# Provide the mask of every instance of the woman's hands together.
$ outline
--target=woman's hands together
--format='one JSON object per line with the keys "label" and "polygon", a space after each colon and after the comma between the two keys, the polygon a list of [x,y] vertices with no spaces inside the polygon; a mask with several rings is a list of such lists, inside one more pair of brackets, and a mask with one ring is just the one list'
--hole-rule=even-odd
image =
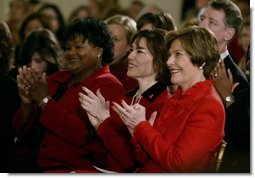
{"label": "woman's hands together", "polygon": [[109,103],[109,101],[105,101],[105,99],[102,95],[99,88],[96,92],[96,94],[95,95],[92,91],[85,87],[82,87],[82,90],[86,93],[79,93],[79,100],[81,104],[81,106],[87,113],[90,121],[93,126],[97,129],[98,126],[106,119],[110,116]]}
{"label": "woman's hands together", "polygon": [[31,104],[34,102],[38,103],[39,104],[44,97],[48,96],[48,86],[45,73],[41,76],[36,75],[35,71],[31,68],[24,66],[20,68],[19,69],[19,73],[17,76],[17,81],[19,93],[21,99],[24,104]]}
{"label": "woman's hands together", "polygon": [[[113,102],[113,108],[115,112],[117,112],[120,117],[129,130],[131,134],[132,135],[133,135],[133,131],[136,126],[141,122],[146,120],[146,108],[139,104],[138,103],[132,106],[128,105],[123,99],[120,106],[117,102]],[[149,120],[148,120],[151,125],[153,125],[155,121],[157,114],[156,110],[155,112],[153,112]]]}

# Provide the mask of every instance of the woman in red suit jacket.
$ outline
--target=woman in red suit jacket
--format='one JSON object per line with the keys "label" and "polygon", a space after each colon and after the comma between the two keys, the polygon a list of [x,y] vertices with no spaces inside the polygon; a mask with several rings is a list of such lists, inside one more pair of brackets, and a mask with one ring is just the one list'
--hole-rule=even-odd
{"label": "woman in red suit jacket", "polygon": [[169,52],[169,57],[167,63],[169,69],[171,73],[171,82],[179,87],[171,99],[167,102],[155,121],[155,115],[152,115],[149,120],[145,113],[146,109],[142,106],[138,104],[131,106],[124,101],[120,105],[116,103],[114,105],[115,109],[119,114],[126,125],[132,130],[134,143],[143,149],[147,156],[136,153],[137,160],[140,160],[140,166],[136,168],[136,172],[210,172],[214,170],[215,164],[215,155],[224,135],[224,127],[225,117],[223,104],[217,95],[212,85],[214,83],[209,78],[211,72],[219,59],[218,45],[214,36],[208,30],[198,27],[191,27],[189,28],[170,32],[166,37],[166,41]]}
{"label": "woman in red suit jacket", "polygon": [[[69,172],[75,169],[85,169],[89,172],[97,172],[92,166],[93,159],[99,155],[102,160],[105,152],[96,139],[93,128],[90,123],[86,113],[82,108],[78,99],[78,93],[82,91],[81,87],[84,86],[95,92],[99,87],[107,100],[119,102],[124,95],[124,89],[120,82],[111,74],[108,65],[113,60],[113,42],[108,27],[103,22],[93,18],[86,18],[86,19],[74,21],[67,29],[66,33],[65,50],[65,56],[68,66],[68,70],[64,71],[59,71],[46,79],[45,75],[40,78],[36,76],[34,71],[30,68],[24,67],[19,70],[18,83],[19,91],[22,101],[21,109],[17,112],[13,122],[17,132],[18,139],[21,141],[28,135],[32,135],[32,138],[29,156],[23,161],[29,162],[31,167],[20,171],[31,172],[45,171],[50,172]],[[39,170],[34,167],[38,162]],[[39,134],[40,129],[42,130]]]}
{"label": "woman in red suit jacket", "polygon": [[[149,31],[145,30],[136,33],[132,39],[132,49],[128,57],[129,58],[129,62],[127,75],[137,80],[139,85],[139,86],[126,94],[125,101],[131,105],[139,103],[147,109],[147,118],[155,111],[161,112],[160,111],[164,104],[170,97],[170,95],[167,89],[167,85],[170,81],[170,73],[166,64],[168,53],[164,40],[165,32],[158,30]],[[101,138],[104,145],[109,151],[108,158],[106,162],[106,166],[102,168],[120,172],[131,172],[136,164],[137,162],[133,153],[132,138],[127,128],[119,117],[114,116],[114,112],[110,114],[104,98],[99,91],[95,94],[88,89],[84,88],[85,93],[80,93],[80,99],[81,105],[89,114],[90,122],[97,128],[97,135]]]}

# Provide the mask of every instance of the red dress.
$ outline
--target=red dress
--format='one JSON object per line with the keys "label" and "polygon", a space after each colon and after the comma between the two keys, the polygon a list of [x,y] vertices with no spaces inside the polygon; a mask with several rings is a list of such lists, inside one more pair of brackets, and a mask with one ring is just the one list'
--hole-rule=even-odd
{"label": "red dress", "polygon": [[[97,140],[93,140],[93,128],[90,123],[86,113],[81,107],[78,97],[78,92],[82,91],[81,87],[85,86],[94,92],[100,88],[101,93],[105,96],[106,100],[120,102],[124,95],[124,90],[122,84],[109,72],[109,66],[105,66],[95,73],[75,85],[69,87],[59,101],[50,100],[45,107],[38,121],[46,128],[44,136],[40,145],[38,156],[38,164],[43,171],[49,171],[60,170],[57,172],[66,172],[73,170],[84,169],[88,171],[88,172],[95,171],[90,160],[92,156],[104,155],[105,151],[98,142]],[[72,76],[70,72],[66,71],[61,71],[54,74],[48,78],[48,86],[50,95],[54,94],[60,84],[68,82]],[[32,124],[33,121],[31,116],[26,128],[23,126],[20,120],[21,112],[18,111],[13,121],[13,124],[19,136],[24,135]]]}

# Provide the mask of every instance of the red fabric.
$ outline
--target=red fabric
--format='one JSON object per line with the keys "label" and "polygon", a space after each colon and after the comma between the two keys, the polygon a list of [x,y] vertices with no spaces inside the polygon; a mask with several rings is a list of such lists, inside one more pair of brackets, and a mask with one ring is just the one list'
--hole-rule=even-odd
{"label": "red fabric", "polygon": [[[119,117],[110,117],[99,126],[97,133],[103,141],[104,144],[111,153],[112,157],[108,155],[107,165],[106,169],[119,172],[128,172],[132,170],[136,166],[135,152],[134,147],[132,143],[131,136],[127,128],[124,124]],[[169,100],[171,96],[167,90],[165,90],[152,102],[150,102],[144,98],[140,99],[140,104],[146,108],[146,118],[150,118],[151,114],[155,111],[158,111],[158,115],[160,115],[161,109],[167,100]],[[126,96],[125,100],[128,104],[132,104],[131,103],[132,98]]]}
{"label": "red fabric", "polygon": [[[134,135],[135,142],[138,144],[151,155],[151,159],[143,161],[143,166],[136,172],[203,172],[212,171],[213,167],[215,164],[215,153],[224,136],[224,126],[225,118],[224,107],[212,87],[212,80],[198,83],[187,91],[183,96],[179,89],[162,110],[162,114],[156,121],[153,127],[147,122],[143,121],[135,128]],[[138,158],[140,155],[136,154]]]}
{"label": "red fabric", "polygon": [[[85,86],[94,92],[100,88],[101,93],[105,96],[106,100],[115,101],[119,103],[124,96],[124,90],[121,84],[110,72],[108,66],[102,68],[94,74],[78,83],[74,86],[69,87],[59,101],[50,100],[45,107],[39,121],[43,125],[47,128],[47,129],[39,150],[38,162],[40,167],[45,171],[50,170],[55,167],[66,167],[72,170],[85,169],[91,170],[91,163],[86,160],[86,156],[90,156],[94,153],[96,156],[103,155],[105,151],[98,142],[92,142],[88,140],[90,124],[86,112],[81,107],[78,98],[78,92],[82,92],[81,87]],[[60,71],[48,78],[49,95],[53,95],[57,89],[60,83],[64,83],[70,80],[72,75],[67,71]],[[14,121],[15,128],[19,131],[22,126],[19,121],[22,113],[16,113]]]}

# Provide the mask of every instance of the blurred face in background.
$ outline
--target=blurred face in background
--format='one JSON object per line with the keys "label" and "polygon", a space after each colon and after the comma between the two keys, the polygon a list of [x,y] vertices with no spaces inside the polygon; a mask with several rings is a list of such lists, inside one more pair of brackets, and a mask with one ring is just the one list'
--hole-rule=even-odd
{"label": "blurred face in background", "polygon": [[113,64],[118,62],[120,60],[127,54],[130,49],[130,46],[128,40],[126,36],[126,31],[121,25],[117,24],[109,24],[108,26],[111,32],[113,40],[114,40],[114,59]]}
{"label": "blurred face in background", "polygon": [[44,17],[45,22],[49,24],[49,27],[52,32],[56,33],[59,28],[60,25],[58,19],[56,12],[52,9],[50,8],[46,8],[48,9],[45,9],[41,12]]}
{"label": "blurred face in background", "polygon": [[250,43],[250,26],[243,26],[242,30],[240,32],[239,37],[240,43],[244,51],[247,51],[248,47]]}
{"label": "blurred face in background", "polygon": [[37,76],[40,77],[42,76],[43,72],[46,72],[48,65],[48,63],[36,52],[35,52],[32,57],[30,67],[35,71]]}
{"label": "blurred face in background", "polygon": [[9,4],[9,19],[12,21],[19,22],[24,16],[26,12],[26,10],[25,3],[21,0],[12,0]]}
{"label": "blurred face in background", "polygon": [[90,15],[93,17],[100,18],[100,6],[99,2],[96,2],[99,0],[88,0],[86,4],[87,8],[88,7]]}
{"label": "blurred face in background", "polygon": [[28,22],[26,27],[25,28],[25,38],[34,30],[41,28],[43,28],[43,25],[40,20],[36,19],[32,19],[32,20]]}

